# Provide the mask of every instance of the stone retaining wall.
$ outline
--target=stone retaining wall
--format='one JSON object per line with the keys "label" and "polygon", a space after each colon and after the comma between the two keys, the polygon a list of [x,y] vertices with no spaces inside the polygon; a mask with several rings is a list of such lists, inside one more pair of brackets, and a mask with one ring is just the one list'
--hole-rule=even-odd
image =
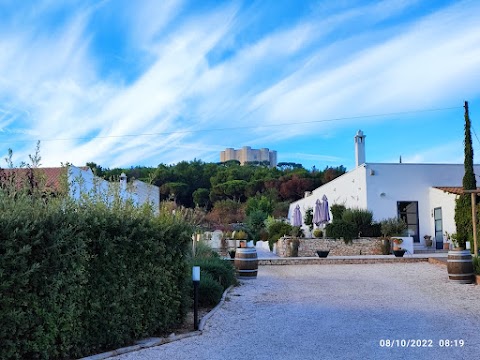
{"label": "stone retaining wall", "polygon": [[[329,256],[342,256],[365,255],[382,255],[382,240],[377,238],[366,238],[354,239],[351,244],[347,244],[342,240],[310,238],[299,238],[298,257],[307,257],[316,256],[316,250],[330,250]],[[291,252],[290,247],[293,239],[290,237],[281,237],[276,244],[276,254],[281,257],[287,257],[291,256]]]}

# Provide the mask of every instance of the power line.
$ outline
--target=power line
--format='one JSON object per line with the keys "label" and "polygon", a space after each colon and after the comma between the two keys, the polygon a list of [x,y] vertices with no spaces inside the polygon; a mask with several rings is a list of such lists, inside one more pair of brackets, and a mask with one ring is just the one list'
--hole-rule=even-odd
{"label": "power line", "polygon": [[[134,134],[113,135],[97,136],[64,138],[40,139],[41,142],[59,141],[82,140],[117,138],[132,137],[169,135],[207,132],[240,130],[266,128],[310,124],[318,123],[342,121],[348,120],[363,119],[379,117],[404,115],[429,112],[433,112],[450,110],[464,108],[460,106],[454,106],[456,107],[451,107],[428,109],[413,110],[407,111],[387,113],[355,116],[334,118],[299,122],[292,122],[276,124],[232,127],[206,129],[173,131],[169,132],[148,133]],[[29,142],[35,140],[19,140],[17,141],[5,141],[8,142]],[[0,134],[1,135],[8,135],[6,134]]]}

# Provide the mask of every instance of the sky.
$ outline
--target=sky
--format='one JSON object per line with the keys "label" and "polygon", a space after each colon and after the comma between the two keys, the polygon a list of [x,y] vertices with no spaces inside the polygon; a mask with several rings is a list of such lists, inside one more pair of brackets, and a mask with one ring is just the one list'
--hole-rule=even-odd
{"label": "sky", "polygon": [[63,162],[81,166],[91,161],[108,168],[170,164],[197,159],[206,162],[219,162],[222,149],[247,147],[276,149],[279,162],[296,162],[308,169],[343,165],[349,170],[354,167],[354,137],[359,128],[366,134],[366,162],[398,162],[423,163],[463,163],[464,101],[469,102],[475,160],[480,153],[480,65],[480,0],[455,1],[391,0],[380,1],[336,0],[185,1],[181,0],[67,0],[0,0],[0,166],[7,166],[3,159],[12,148],[14,163],[26,161],[40,139],[41,166],[60,166]]}

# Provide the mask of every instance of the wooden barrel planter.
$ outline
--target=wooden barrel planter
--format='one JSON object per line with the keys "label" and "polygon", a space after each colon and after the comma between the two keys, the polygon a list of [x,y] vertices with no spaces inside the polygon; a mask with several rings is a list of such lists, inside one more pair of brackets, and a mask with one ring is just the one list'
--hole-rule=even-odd
{"label": "wooden barrel planter", "polygon": [[257,277],[258,267],[258,259],[256,249],[253,247],[248,247],[244,248],[237,248],[236,251],[234,263],[239,278],[249,279],[253,279]]}
{"label": "wooden barrel planter", "polygon": [[452,250],[448,252],[447,263],[447,268],[450,281],[456,283],[464,284],[468,284],[473,283],[474,279],[473,267],[472,258],[471,254],[469,250]]}

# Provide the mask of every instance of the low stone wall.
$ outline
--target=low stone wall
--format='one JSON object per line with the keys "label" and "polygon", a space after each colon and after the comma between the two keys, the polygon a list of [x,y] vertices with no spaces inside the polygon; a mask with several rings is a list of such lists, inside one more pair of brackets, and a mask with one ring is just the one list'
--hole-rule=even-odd
{"label": "low stone wall", "polygon": [[[354,239],[351,244],[347,244],[342,240],[310,238],[299,238],[298,257],[309,257],[316,256],[316,250],[330,250],[329,256],[342,256],[365,255],[382,255],[382,240],[377,238],[366,238]],[[276,254],[281,257],[286,257],[291,256],[290,245],[293,239],[290,237],[281,237],[276,244]]]}

